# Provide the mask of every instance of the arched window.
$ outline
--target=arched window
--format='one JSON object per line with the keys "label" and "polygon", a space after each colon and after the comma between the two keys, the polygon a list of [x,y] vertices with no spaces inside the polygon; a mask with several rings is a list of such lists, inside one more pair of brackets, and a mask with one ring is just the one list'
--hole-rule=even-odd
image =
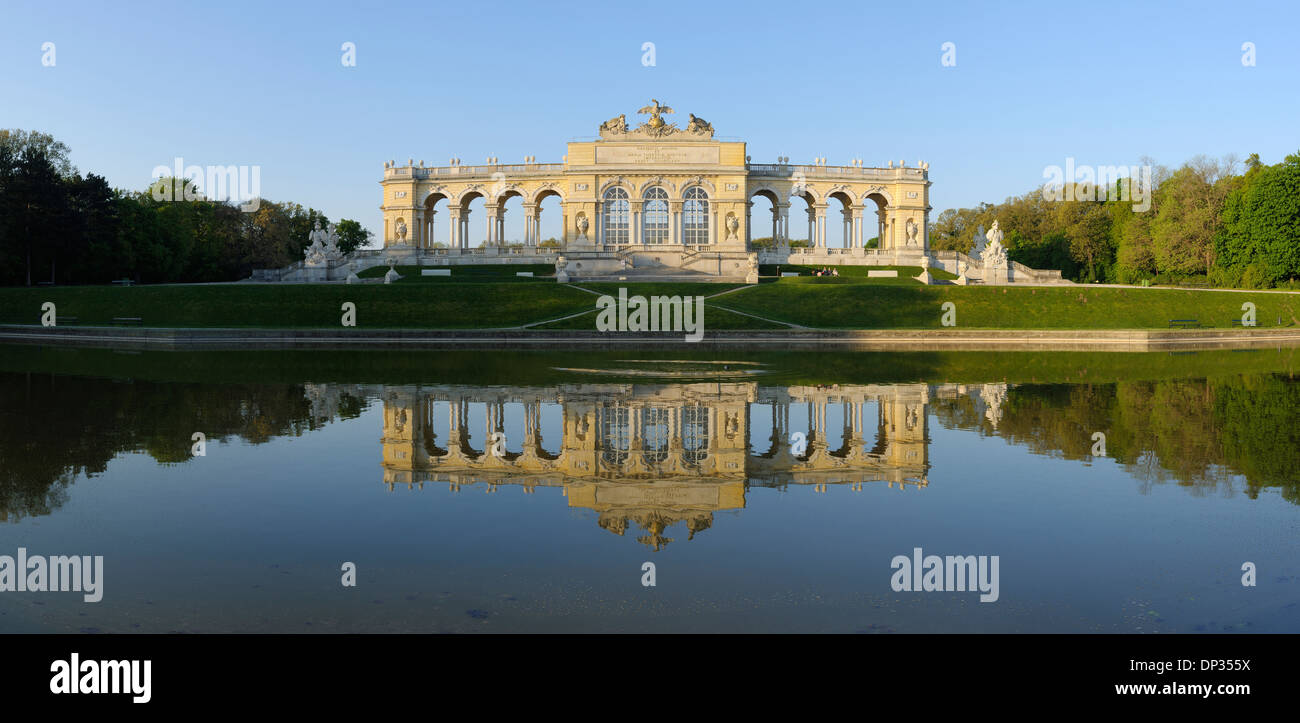
{"label": "arched window", "polygon": [[688,465],[695,466],[708,457],[709,449],[709,437],[708,408],[698,405],[681,407],[681,418],[680,435],[683,447],[683,461]]}
{"label": "arched window", "polygon": [[663,188],[655,187],[646,191],[643,209],[643,244],[666,244],[669,240],[669,217],[668,194]]}
{"label": "arched window", "polygon": [[608,464],[619,466],[625,462],[629,453],[631,437],[629,423],[629,408],[608,402],[597,408],[597,425],[598,435],[597,446],[601,451],[603,460]]}
{"label": "arched window", "polygon": [[701,245],[709,243],[709,230],[708,226],[709,206],[707,193],[699,185],[691,188],[686,192],[683,207],[683,243],[687,245]]}
{"label": "arched window", "polygon": [[629,207],[628,194],[621,188],[615,187],[608,190],[604,195],[604,201],[602,243],[611,244],[629,244]]}

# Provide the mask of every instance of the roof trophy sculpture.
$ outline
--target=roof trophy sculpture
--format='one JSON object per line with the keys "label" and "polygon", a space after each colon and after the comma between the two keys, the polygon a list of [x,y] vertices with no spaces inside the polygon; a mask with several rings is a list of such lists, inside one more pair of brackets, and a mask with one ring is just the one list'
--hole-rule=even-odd
{"label": "roof trophy sculpture", "polygon": [[652,103],[643,107],[637,113],[650,115],[649,119],[633,129],[628,126],[625,115],[621,114],[602,123],[599,127],[599,133],[602,138],[624,140],[657,139],[676,135],[682,140],[710,140],[714,133],[713,125],[691,113],[689,122],[684,129],[663,119],[663,115],[676,113],[673,109],[661,103],[656,99],[652,99]]}

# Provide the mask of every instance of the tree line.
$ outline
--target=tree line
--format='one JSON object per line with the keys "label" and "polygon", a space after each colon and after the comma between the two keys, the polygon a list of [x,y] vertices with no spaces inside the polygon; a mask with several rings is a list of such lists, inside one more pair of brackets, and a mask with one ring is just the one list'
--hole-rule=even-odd
{"label": "tree line", "polygon": [[[231,202],[205,198],[191,179],[160,179],[147,189],[135,192],[111,188],[103,177],[90,172],[82,176],[70,162],[68,146],[41,132],[0,129],[0,285],[104,283],[125,278],[141,283],[231,281],[248,278],[254,268],[279,268],[302,259],[313,227],[330,223],[323,212],[294,203],[260,200],[253,211],[245,212]],[[346,253],[365,245],[371,235],[358,221],[345,219],[338,221],[339,247]],[[179,193],[154,193],[161,183]]]}
{"label": "tree line", "polygon": [[1124,283],[1201,281],[1220,288],[1300,287],[1300,156],[1299,152],[1274,165],[1263,164],[1255,153],[1242,166],[1232,156],[1217,161],[1200,155],[1176,169],[1152,166],[1148,205],[1135,203],[1129,178],[1118,179],[1114,185],[1068,184],[1058,196],[1041,188],[997,204],[982,203],[976,208],[943,210],[930,230],[931,248],[969,252],[977,228],[999,220],[1010,259],[1034,268],[1061,269],[1066,279],[1082,282]]}

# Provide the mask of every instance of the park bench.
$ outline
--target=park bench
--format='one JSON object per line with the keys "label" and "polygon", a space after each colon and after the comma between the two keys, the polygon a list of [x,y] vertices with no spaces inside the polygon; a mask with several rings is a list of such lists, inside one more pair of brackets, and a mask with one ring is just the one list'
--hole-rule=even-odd
{"label": "park bench", "polygon": [[60,316],[56,318],[56,326],[73,325],[78,323],[78,317],[74,316]]}
{"label": "park bench", "polygon": [[113,325],[130,326],[130,325],[139,326],[142,324],[142,317],[114,317],[111,322]]}
{"label": "park bench", "polygon": [[124,279],[113,280],[112,282],[114,285],[127,286],[131,286],[134,282],[130,279]]}
{"label": "park bench", "polygon": [[1197,319],[1173,319],[1168,321],[1168,328],[1200,328],[1201,326]]}
{"label": "park bench", "polygon": [[1231,326],[1236,327],[1253,327],[1257,325],[1257,323],[1245,324],[1242,319],[1238,318],[1233,318],[1231,321]]}

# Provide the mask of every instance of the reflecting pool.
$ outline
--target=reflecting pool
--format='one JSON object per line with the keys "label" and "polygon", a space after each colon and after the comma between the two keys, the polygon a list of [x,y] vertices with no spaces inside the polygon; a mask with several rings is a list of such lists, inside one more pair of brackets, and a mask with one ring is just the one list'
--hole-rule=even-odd
{"label": "reflecting pool", "polygon": [[[1193,353],[737,353],[726,357],[645,352],[141,352],[0,346],[0,556],[103,556],[102,600],[90,603],[73,591],[0,590],[0,632],[941,632],[1300,632],[1300,388],[1296,349]],[[973,559],[997,557],[995,600],[981,601]],[[928,568],[930,556],[973,563],[966,584],[953,588],[953,567]],[[899,591],[899,556],[936,573],[928,582],[918,568]]]}

